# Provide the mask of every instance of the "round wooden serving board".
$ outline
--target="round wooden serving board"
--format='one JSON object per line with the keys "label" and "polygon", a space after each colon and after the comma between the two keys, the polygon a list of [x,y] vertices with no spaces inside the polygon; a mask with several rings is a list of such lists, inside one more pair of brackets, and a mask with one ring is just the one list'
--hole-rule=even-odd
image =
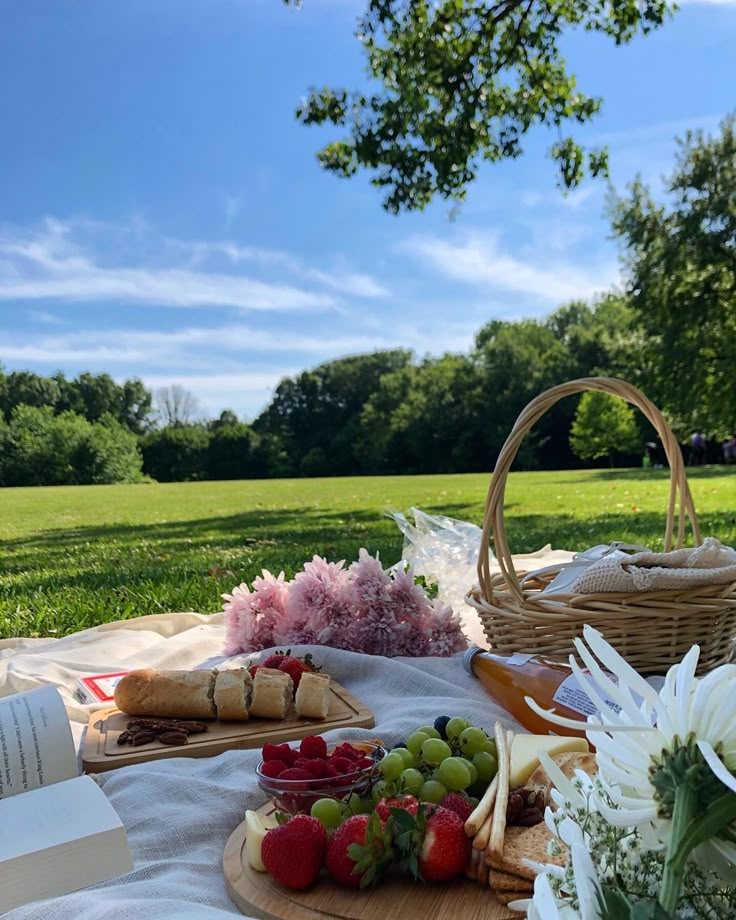
{"label": "round wooden serving board", "polygon": [[459,879],[443,884],[427,885],[398,877],[390,877],[375,889],[361,892],[338,887],[326,875],[311,889],[304,892],[291,891],[281,886],[266,873],[257,872],[248,865],[245,849],[245,821],[230,836],[225,849],[223,863],[227,891],[233,902],[243,914],[265,920],[315,920],[326,917],[336,920],[428,920],[445,917],[461,917],[465,920],[503,920],[521,917],[499,904],[489,887],[466,879]]}

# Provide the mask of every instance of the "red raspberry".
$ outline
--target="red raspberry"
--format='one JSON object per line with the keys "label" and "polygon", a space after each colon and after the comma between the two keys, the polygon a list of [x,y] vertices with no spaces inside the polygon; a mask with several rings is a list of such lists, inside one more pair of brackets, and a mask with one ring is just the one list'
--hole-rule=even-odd
{"label": "red raspberry", "polygon": [[357,760],[364,756],[363,752],[353,747],[348,743],[341,744],[335,749],[334,754],[352,760]]}
{"label": "red raspberry", "polygon": [[281,773],[279,778],[283,780],[310,780],[313,778],[311,773],[306,769],[299,767],[289,767]]}
{"label": "red raspberry", "polygon": [[261,666],[274,669],[278,669],[280,665],[288,656],[283,653],[277,652],[268,657],[262,664]]}
{"label": "red raspberry", "polygon": [[336,777],[339,775],[337,770],[333,762],[327,761],[326,763],[327,777]]}
{"label": "red raspberry", "polygon": [[282,760],[282,756],[283,750],[282,746],[277,746],[271,743],[267,743],[263,746],[262,753],[262,759],[265,761],[278,760]]}
{"label": "red raspberry", "polygon": [[455,813],[465,822],[472,812],[473,808],[467,798],[459,793],[453,792],[445,796],[440,803],[441,806]]}
{"label": "red raspberry", "polygon": [[325,739],[320,736],[308,736],[301,741],[300,748],[301,754],[309,758],[326,758],[327,754],[327,745]]}
{"label": "red raspberry", "polygon": [[371,769],[376,764],[371,758],[365,757],[355,762],[356,769],[365,770]]}
{"label": "red raspberry", "polygon": [[328,774],[328,766],[326,761],[318,758],[305,761],[304,767],[314,778],[325,778]]}
{"label": "red raspberry", "polygon": [[279,760],[268,760],[263,763],[261,767],[261,774],[270,778],[276,778],[287,769],[286,764]]}
{"label": "red raspberry", "polygon": [[309,762],[310,758],[303,756],[299,756],[293,762],[292,766],[298,768],[306,768],[306,766]]}
{"label": "red raspberry", "polygon": [[332,757],[330,762],[336,771],[336,775],[354,774],[356,768],[353,762],[343,757]]}

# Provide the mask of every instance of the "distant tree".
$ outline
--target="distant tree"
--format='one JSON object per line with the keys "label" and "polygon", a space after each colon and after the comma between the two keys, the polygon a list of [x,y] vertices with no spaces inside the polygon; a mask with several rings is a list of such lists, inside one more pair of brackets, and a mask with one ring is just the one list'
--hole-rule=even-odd
{"label": "distant tree", "polygon": [[141,477],[141,457],[135,436],[128,432],[113,417],[107,416],[94,424],[81,416],[67,410],[55,416],[51,407],[35,407],[21,404],[14,409],[9,423],[0,433],[4,442],[0,458],[0,481],[5,485],[48,485],[95,484],[138,481]]}
{"label": "distant tree", "polygon": [[214,480],[230,480],[250,478],[259,474],[262,470],[258,455],[259,437],[249,425],[240,422],[223,421],[223,417],[230,416],[235,417],[233,413],[223,412],[212,429],[207,449],[207,478]]}
{"label": "distant tree", "polygon": [[198,401],[192,392],[177,384],[161,388],[155,391],[156,408],[164,427],[174,427],[187,425],[193,422],[199,410]]}
{"label": "distant tree", "polygon": [[269,406],[256,420],[253,427],[260,434],[271,434],[279,439],[288,458],[288,474],[300,474],[301,459],[313,448],[322,448],[326,453],[325,467],[320,472],[325,475],[349,475],[361,469],[361,459],[356,448],[361,430],[360,416],[364,405],[376,388],[382,376],[410,363],[411,353],[404,350],[394,350],[337,359],[294,377],[281,380]]}
{"label": "distant tree", "polygon": [[41,376],[29,371],[13,371],[4,377],[3,386],[0,390],[1,408],[7,419],[16,407],[22,405],[37,407],[49,407],[53,410],[57,405],[60,395],[59,388],[55,380]]}
{"label": "distant tree", "polygon": [[664,0],[589,0],[583,4],[577,0],[369,0],[357,31],[367,59],[369,86],[356,92],[326,87],[312,90],[296,114],[302,124],[332,124],[342,129],[343,137],[327,145],[317,156],[322,166],[344,178],[365,167],[374,173],[373,184],[385,191],[384,206],[390,211],[422,209],[436,196],[461,199],[477,173],[480,160],[496,162],[521,156],[526,135],[537,126],[552,128],[558,137],[549,150],[559,169],[561,186],[573,189],[588,171],[593,176],[607,172],[606,149],[584,150],[567,131],[568,125],[585,124],[601,109],[602,99],[582,93],[562,49],[569,33],[595,32],[621,45],[660,26],[675,5]]}
{"label": "distant tree", "polygon": [[121,408],[118,418],[129,430],[137,434],[142,434],[151,427],[152,401],[152,395],[139,378],[131,378],[125,380],[122,386]]}
{"label": "distant tree", "polygon": [[207,424],[208,430],[215,431],[220,428],[225,428],[235,426],[239,424],[239,420],[236,414],[232,410],[224,409],[218,418],[210,420]]}
{"label": "distant tree", "polygon": [[629,299],[645,335],[644,360],[647,393],[680,422],[681,428],[731,432],[736,418],[736,387],[732,384],[736,358],[736,114],[723,120],[718,134],[708,138],[701,132],[689,132],[679,146],[677,165],[665,184],[663,204],[656,203],[651,190],[638,179],[630,186],[628,197],[617,200],[613,210],[613,229],[626,247]]}
{"label": "distant tree", "polygon": [[57,405],[57,411],[69,410],[81,415],[94,422],[106,415],[112,416],[131,432],[141,435],[150,425],[152,395],[138,378],[126,379],[122,385],[117,383],[107,374],[94,375],[85,372],[73,379],[68,379],[59,371],[53,378],[59,388],[60,395]]}
{"label": "distant tree", "polygon": [[199,480],[206,479],[208,475],[208,451],[211,435],[203,425],[179,425],[156,430],[144,436],[141,442],[144,473],[162,482]]}
{"label": "distant tree", "polygon": [[583,394],[578,405],[570,433],[570,444],[575,454],[585,460],[607,457],[612,467],[615,454],[631,453],[640,449],[642,442],[632,407],[621,399],[596,391],[588,391]]}

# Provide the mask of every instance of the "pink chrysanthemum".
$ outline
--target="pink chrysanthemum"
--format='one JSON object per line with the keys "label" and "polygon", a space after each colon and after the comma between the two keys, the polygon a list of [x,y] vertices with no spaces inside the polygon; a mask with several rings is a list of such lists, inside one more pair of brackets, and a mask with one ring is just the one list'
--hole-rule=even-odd
{"label": "pink chrysanthemum", "polygon": [[260,650],[274,645],[274,631],[278,623],[283,619],[288,589],[283,571],[276,577],[264,569],[263,574],[253,580],[253,591],[249,591],[247,584],[242,584],[229,595],[223,595],[226,627],[226,654],[230,655]]}
{"label": "pink chrysanthemum", "polygon": [[432,615],[430,619],[429,648],[427,653],[431,656],[448,656],[467,649],[468,641],[462,630],[462,623],[460,617],[448,606],[435,599],[432,603]]}
{"label": "pink chrysanthemum", "polygon": [[276,578],[266,571],[253,581],[253,591],[244,583],[225,596],[226,650],[228,654],[253,651],[276,645],[319,644],[376,655],[395,656],[451,655],[467,646],[459,619],[449,607],[428,599],[423,589],[417,585],[412,570],[385,573],[378,558],[361,549],[358,560],[345,570],[343,562],[331,563],[316,555],[290,583],[286,583],[283,572]]}

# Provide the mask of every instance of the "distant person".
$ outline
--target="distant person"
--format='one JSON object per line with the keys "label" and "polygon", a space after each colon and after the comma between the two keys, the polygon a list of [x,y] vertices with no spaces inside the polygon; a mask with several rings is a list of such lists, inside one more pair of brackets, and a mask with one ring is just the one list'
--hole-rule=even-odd
{"label": "distant person", "polygon": [[705,443],[702,433],[696,432],[691,435],[691,454],[690,461],[691,465],[699,466],[703,464],[705,457]]}
{"label": "distant person", "polygon": [[722,458],[724,464],[728,464],[732,463],[733,459],[732,454],[732,450],[733,444],[732,439],[727,439],[722,442]]}

